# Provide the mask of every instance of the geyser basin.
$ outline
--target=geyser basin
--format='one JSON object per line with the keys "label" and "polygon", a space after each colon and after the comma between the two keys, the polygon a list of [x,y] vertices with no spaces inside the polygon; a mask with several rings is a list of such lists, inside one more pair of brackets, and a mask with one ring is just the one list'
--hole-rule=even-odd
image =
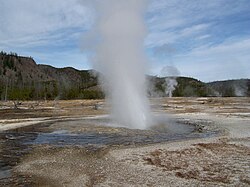
{"label": "geyser basin", "polygon": [[178,119],[177,122],[170,121],[166,116],[158,116],[154,117],[158,123],[153,128],[146,130],[131,129],[120,127],[111,127],[115,125],[107,116],[103,116],[70,120],[63,120],[50,122],[46,122],[36,125],[21,128],[0,133],[0,145],[1,149],[0,160],[0,184],[13,184],[9,183],[13,178],[11,171],[14,166],[18,164],[21,158],[38,146],[67,147],[79,146],[85,149],[99,149],[100,147],[135,146],[185,139],[195,138],[199,138],[218,135],[218,131],[214,130],[209,130],[201,132],[199,128],[206,125],[208,121],[192,121],[184,119]]}
{"label": "geyser basin", "polygon": [[69,145],[85,146],[90,145],[105,145],[109,146],[116,145],[123,145],[146,144],[163,142],[167,141],[191,138],[195,138],[211,136],[217,133],[217,131],[211,130],[202,132],[201,128],[206,121],[191,122],[185,119],[171,120],[166,116],[162,115],[158,115],[154,117],[156,125],[147,130],[130,129],[121,127],[114,127],[120,124],[114,123],[108,116],[101,116],[88,118],[69,120],[64,120],[44,123],[34,126],[25,127],[1,133],[1,138],[6,142],[10,142],[19,141],[19,144],[31,145],[38,144],[42,145],[45,144],[60,146]]}
{"label": "geyser basin", "polygon": [[40,132],[35,140],[30,143],[34,144],[50,144],[59,146],[64,145],[79,145],[83,146],[90,145],[94,145],[98,146],[103,145],[110,146],[123,145],[146,144],[155,143],[192,137],[195,133],[195,126],[179,122],[174,122],[162,116],[156,118],[158,123],[154,126],[148,130],[130,129],[122,127],[116,127],[120,126],[107,117],[102,117],[79,120],[56,122],[45,128],[41,128],[43,132]]}

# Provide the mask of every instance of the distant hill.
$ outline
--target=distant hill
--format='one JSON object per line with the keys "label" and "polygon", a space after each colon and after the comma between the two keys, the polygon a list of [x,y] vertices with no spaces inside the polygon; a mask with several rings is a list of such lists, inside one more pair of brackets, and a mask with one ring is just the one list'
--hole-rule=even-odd
{"label": "distant hill", "polygon": [[[196,79],[187,77],[177,77],[176,79],[178,83],[175,90],[173,92],[173,96],[176,97],[203,97],[208,96],[208,89],[210,88],[207,88],[206,84]],[[154,97],[160,96],[166,96],[165,91],[165,85],[164,87],[166,77],[161,78],[157,77],[149,77],[150,86],[149,93],[150,95]]]}
{"label": "distant hill", "polygon": [[91,99],[100,98],[104,97],[103,93],[99,90],[97,79],[92,70],[86,70],[80,71],[70,67],[64,68],[56,68],[51,66],[45,65],[37,65],[35,61],[30,57],[21,57],[14,53],[8,54],[1,52],[0,55],[0,95],[2,100],[7,99],[56,99],[54,98],[63,99],[73,99],[80,98]]}
{"label": "distant hill", "polygon": [[[95,70],[78,70],[71,67],[61,68],[57,68],[47,65],[39,65],[30,57],[23,57],[13,53],[8,54],[0,51],[0,94],[1,100],[9,99],[14,100],[50,99],[90,99],[103,98],[104,96],[98,83]],[[183,77],[176,77],[178,84],[172,96],[179,97],[177,96],[186,97],[221,96],[250,96],[250,79],[244,79],[238,80],[218,81],[209,83],[205,83],[193,78]],[[149,84],[148,95],[152,97],[159,97],[166,96],[165,89],[165,78],[161,78],[153,76],[147,76]]]}
{"label": "distant hill", "polygon": [[229,97],[233,96],[236,97],[248,96],[246,97],[249,97],[250,95],[250,79],[239,79],[237,80],[232,80],[218,81],[207,83],[207,87],[209,88],[212,93],[209,94],[216,96]]}
{"label": "distant hill", "polygon": [[[173,96],[176,97],[230,97],[250,97],[250,79],[242,79],[232,80],[218,81],[207,83],[205,83],[196,79],[192,78],[184,77],[177,77],[176,79],[178,83],[175,90],[174,89]],[[150,85],[151,85],[150,90],[150,95],[155,96],[165,96],[165,91],[164,84],[166,77],[165,78],[153,77],[149,77]]]}

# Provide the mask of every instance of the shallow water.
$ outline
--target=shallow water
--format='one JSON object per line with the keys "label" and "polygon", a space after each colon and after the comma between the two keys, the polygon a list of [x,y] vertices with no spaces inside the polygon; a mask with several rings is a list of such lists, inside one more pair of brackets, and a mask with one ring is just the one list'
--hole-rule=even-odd
{"label": "shallow water", "polygon": [[[86,148],[90,146],[94,147],[103,146],[115,147],[119,146],[137,146],[157,143],[184,139],[199,138],[215,136],[219,133],[216,131],[211,131],[197,132],[197,123],[183,120],[172,121],[163,116],[157,116],[157,124],[150,129],[144,130],[129,129],[120,127],[112,127],[116,124],[106,117],[89,118],[77,120],[69,120],[49,122],[45,122],[37,125],[19,128],[14,130],[6,131],[0,133],[0,185],[8,185],[15,181],[15,185],[22,184],[24,180],[26,185],[28,179],[24,179],[20,176],[15,177],[12,172],[12,168],[17,165],[21,158],[33,150],[38,145],[42,146],[46,145],[63,147],[66,146],[81,146]],[[207,123],[205,122],[198,122],[199,123]]]}

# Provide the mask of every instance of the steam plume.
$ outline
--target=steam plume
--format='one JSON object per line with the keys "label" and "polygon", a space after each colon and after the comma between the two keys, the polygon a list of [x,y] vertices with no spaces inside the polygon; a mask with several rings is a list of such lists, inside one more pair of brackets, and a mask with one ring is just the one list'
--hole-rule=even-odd
{"label": "steam plume", "polygon": [[102,74],[100,78],[104,86],[108,101],[111,103],[113,116],[121,125],[133,128],[145,129],[151,122],[149,103],[146,96],[146,80],[145,76],[147,69],[147,60],[144,53],[144,39],[146,35],[146,29],[144,23],[144,16],[146,5],[146,0],[103,0],[96,3],[97,12],[98,14],[95,27],[94,28],[95,38],[95,51],[94,68]]}
{"label": "steam plume", "polygon": [[173,91],[177,88],[175,87],[179,84],[178,83],[176,79],[180,74],[179,70],[176,67],[172,66],[165,66],[161,71],[161,76],[166,77],[165,80],[164,86],[165,88],[165,94],[169,96],[170,97],[174,96],[173,95]]}

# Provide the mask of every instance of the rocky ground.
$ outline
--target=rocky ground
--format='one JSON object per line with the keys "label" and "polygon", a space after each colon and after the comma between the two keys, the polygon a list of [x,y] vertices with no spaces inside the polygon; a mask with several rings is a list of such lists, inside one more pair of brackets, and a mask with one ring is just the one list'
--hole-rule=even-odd
{"label": "rocky ground", "polygon": [[[250,98],[166,98],[164,99],[153,99],[151,103],[155,113],[168,113],[174,118],[180,119],[185,119],[191,123],[195,121],[206,121],[207,123],[201,124],[197,129],[203,131],[214,129],[219,129],[220,133],[213,137],[209,136],[204,138],[186,139],[162,143],[124,146],[96,146],[90,145],[85,148],[73,145],[67,146],[39,145],[35,146],[29,153],[21,157],[17,164],[11,170],[14,182],[8,184],[15,186],[25,184],[28,186],[250,186]],[[5,131],[19,126],[35,124],[45,120],[52,122],[55,120],[69,120],[89,116],[103,115],[107,113],[107,107],[103,101],[51,101],[47,102],[24,102],[18,105],[18,110],[12,102],[0,104],[0,131]],[[116,128],[111,128],[112,133],[116,130],[136,135],[135,131]],[[99,128],[93,128],[100,133],[107,131],[107,128]],[[80,132],[91,131],[88,129],[80,128]],[[54,125],[52,128],[61,129],[58,125]],[[0,184],[7,185],[7,183],[2,183],[0,178]]]}

